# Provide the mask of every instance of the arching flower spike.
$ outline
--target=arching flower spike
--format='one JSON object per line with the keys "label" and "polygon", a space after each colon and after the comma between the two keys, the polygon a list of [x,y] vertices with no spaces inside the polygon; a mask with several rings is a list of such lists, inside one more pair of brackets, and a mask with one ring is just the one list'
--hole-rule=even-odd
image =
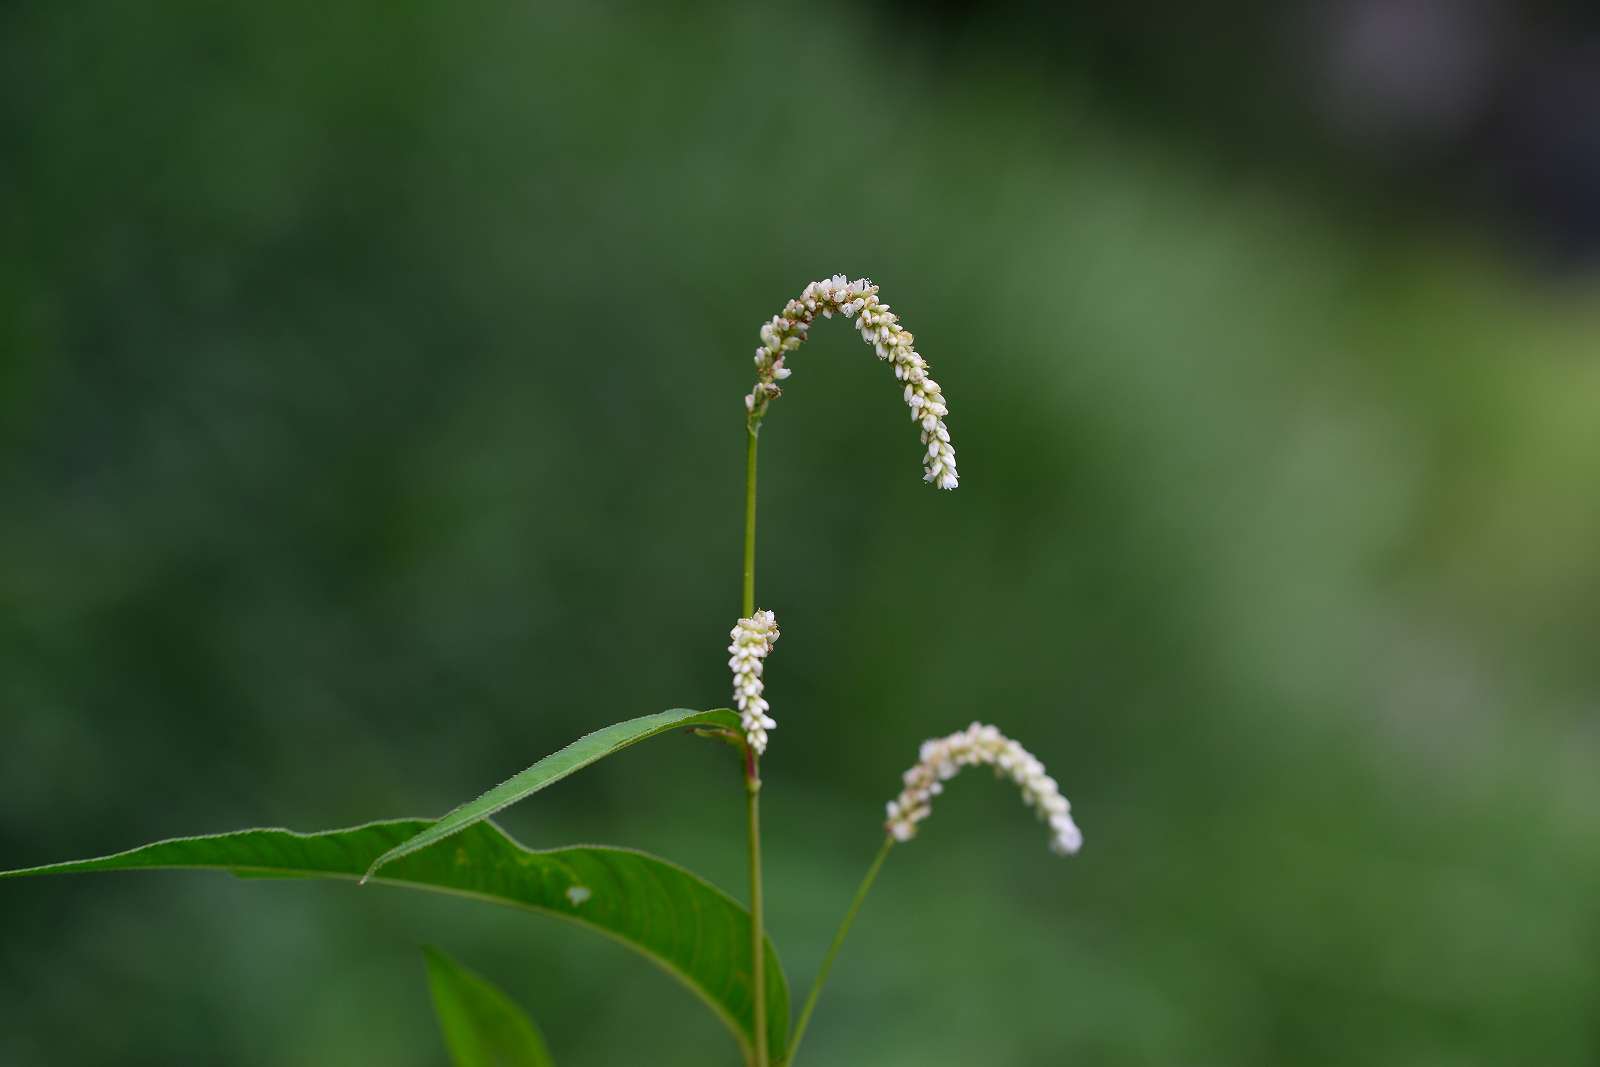
{"label": "arching flower spike", "polygon": [[769,704],[763,697],[763,662],[780,635],[773,611],[756,611],[752,617],[740,619],[730,633],[731,640],[729,666],[733,674],[733,700],[740,713],[748,745],[758,756],[766,751],[769,731],[778,725],[768,714]]}
{"label": "arching flower spike", "polygon": [[1038,759],[993,726],[975,722],[968,728],[943,738],[928,740],[922,744],[917,764],[904,773],[904,791],[887,805],[886,829],[897,841],[906,841],[915,836],[917,823],[930,816],[932,798],[942,792],[942,783],[954,777],[964,767],[982,764],[995,766],[997,775],[1008,775],[1021,789],[1026,803],[1051,825],[1051,849],[1062,854],[1075,854],[1081,847],[1084,837],[1070,815],[1070,805]]}
{"label": "arching flower spike", "polygon": [[804,341],[816,315],[853,317],[863,340],[872,346],[879,359],[892,363],[896,378],[904,383],[903,395],[913,420],[919,424],[924,447],[924,479],[942,489],[956,489],[958,482],[957,464],[944,418],[948,413],[939,383],[927,376],[928,364],[914,349],[914,336],[899,325],[898,317],[878,297],[878,287],[865,278],[851,281],[842,274],[811,283],[760,331],[762,343],[754,355],[758,381],[745,400],[751,427],[758,426],[772,398],[782,394],[778,383],[791,375],[784,358]]}

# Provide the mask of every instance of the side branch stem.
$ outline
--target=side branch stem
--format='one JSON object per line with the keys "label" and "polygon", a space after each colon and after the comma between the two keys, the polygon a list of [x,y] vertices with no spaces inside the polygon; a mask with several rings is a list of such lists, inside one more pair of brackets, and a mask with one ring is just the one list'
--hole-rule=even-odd
{"label": "side branch stem", "polygon": [[894,838],[887,836],[859,887],[837,931],[805,1000],[788,1052],[786,1067],[791,1067],[823,988],[839,952],[844,942],[894,843]]}

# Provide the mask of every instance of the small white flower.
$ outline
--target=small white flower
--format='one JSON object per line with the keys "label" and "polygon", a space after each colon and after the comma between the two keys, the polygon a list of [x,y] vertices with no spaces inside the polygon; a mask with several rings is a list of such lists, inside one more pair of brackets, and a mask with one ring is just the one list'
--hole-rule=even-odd
{"label": "small white flower", "polygon": [[798,299],[789,301],[782,313],[760,328],[762,346],[756,351],[757,382],[745,402],[751,426],[759,424],[771,400],[782,393],[776,382],[788,378],[791,370],[783,365],[784,354],[799,347],[818,313],[830,319],[834,313],[853,319],[862,339],[873,348],[878,358],[891,363],[897,380],[907,382],[903,395],[913,421],[919,423],[922,443],[926,448],[923,479],[942,489],[955,489],[959,482],[954,453],[943,418],[948,414],[939,384],[927,376],[927,363],[914,349],[914,336],[899,325],[898,317],[878,299],[878,287],[865,278],[851,280],[842,274],[809,284]]}
{"label": "small white flower", "polygon": [[945,737],[925,741],[920,748],[918,763],[904,773],[902,794],[888,803],[886,829],[898,841],[907,841],[916,835],[916,825],[931,814],[931,799],[942,792],[942,783],[955,776],[964,767],[985,764],[995,766],[997,775],[1005,775],[1020,787],[1025,801],[1051,827],[1051,849],[1061,854],[1074,854],[1082,847],[1083,835],[1070,815],[1070,805],[1041,763],[1017,742],[1004,736],[996,727],[975,722],[968,728]]}
{"label": "small white flower", "polygon": [[748,745],[759,755],[766,751],[769,731],[778,725],[767,713],[771,708],[763,697],[763,662],[780,634],[772,611],[757,611],[750,617],[741,619],[730,632],[729,667],[732,672],[734,704],[739,710]]}

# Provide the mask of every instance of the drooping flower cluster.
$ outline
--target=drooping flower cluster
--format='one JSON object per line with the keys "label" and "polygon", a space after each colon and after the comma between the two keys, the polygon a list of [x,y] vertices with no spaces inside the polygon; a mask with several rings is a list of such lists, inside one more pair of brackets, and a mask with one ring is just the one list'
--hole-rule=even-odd
{"label": "drooping flower cluster", "polygon": [[780,635],[773,611],[756,611],[753,616],[741,619],[730,633],[731,640],[729,666],[733,674],[733,700],[739,710],[748,745],[759,755],[765,752],[768,742],[767,731],[776,727],[776,722],[768,715],[769,704],[763,697],[763,662]]}
{"label": "drooping flower cluster", "polygon": [[782,312],[760,328],[762,345],[756,351],[757,382],[745,401],[752,426],[760,423],[772,398],[782,394],[778,382],[788,378],[791,372],[785,364],[786,355],[801,346],[816,315],[853,317],[863,340],[872,346],[879,359],[892,363],[896,378],[904,383],[903,395],[913,420],[919,424],[924,448],[924,479],[942,489],[955,489],[959,483],[956,462],[944,418],[948,413],[940,385],[927,375],[928,363],[914,350],[914,336],[900,326],[898,318],[878,297],[878,287],[866,279],[849,280],[842,274],[809,284],[798,299],[789,301]]}
{"label": "drooping flower cluster", "polygon": [[943,738],[928,740],[922,744],[917,764],[904,773],[904,791],[888,804],[886,828],[895,839],[903,842],[915,836],[917,823],[930,816],[932,798],[942,792],[942,783],[955,776],[964,767],[985,764],[995,766],[996,774],[1008,776],[1021,788],[1025,802],[1049,823],[1052,834],[1051,849],[1062,854],[1075,854],[1082,846],[1082,834],[1070,815],[1070,805],[1038,759],[993,726],[975,722],[968,728]]}

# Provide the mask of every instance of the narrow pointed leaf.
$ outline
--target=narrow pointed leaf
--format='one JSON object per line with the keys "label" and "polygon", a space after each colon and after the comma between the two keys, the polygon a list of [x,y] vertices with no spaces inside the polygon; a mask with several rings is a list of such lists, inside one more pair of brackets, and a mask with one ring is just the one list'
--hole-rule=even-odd
{"label": "narrow pointed leaf", "polygon": [[523,1011],[499,988],[433,948],[425,948],[428,978],[436,1015],[454,1067],[555,1067],[541,1034]]}
{"label": "narrow pointed leaf", "polygon": [[728,709],[705,711],[674,709],[613,724],[584,736],[540,760],[475,799],[456,808],[414,836],[375,859],[367,873],[369,877],[386,864],[428,846],[494,814],[578,770],[631,745],[668,731],[691,727],[739,729],[740,719]]}
{"label": "narrow pointed leaf", "polygon": [[[387,867],[373,882],[435,891],[511,905],[571,920],[615,939],[655,962],[703,1000],[732,1032],[748,1058],[754,1030],[749,915],[736,901],[703,879],[667,861],[634,850],[589,846],[536,851],[522,847],[491,821],[471,825],[447,846],[407,855]],[[246,877],[359,879],[375,858],[429,825],[424,820],[397,820],[310,834],[272,828],[167,840],[109,856],[0,873],[0,878],[94,871],[189,868],[225,870]],[[781,1064],[789,1020],[789,988],[770,941],[766,948],[767,1002],[771,1063]]]}

